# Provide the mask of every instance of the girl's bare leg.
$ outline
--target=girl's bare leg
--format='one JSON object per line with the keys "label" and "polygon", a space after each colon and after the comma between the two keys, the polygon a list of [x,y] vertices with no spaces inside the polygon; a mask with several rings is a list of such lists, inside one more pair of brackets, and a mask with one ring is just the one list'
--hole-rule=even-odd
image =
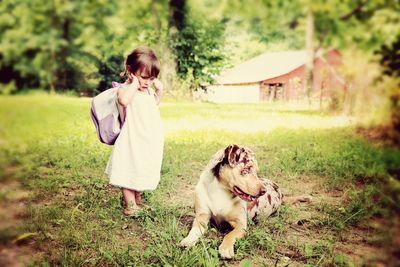
{"label": "girl's bare leg", "polygon": [[125,203],[124,215],[130,215],[134,214],[135,211],[139,209],[139,208],[136,202],[136,191],[130,189],[124,188],[123,187],[122,192]]}
{"label": "girl's bare leg", "polygon": [[142,192],[138,191],[135,191],[135,200],[137,205],[139,205],[142,199],[141,194],[142,196]]}

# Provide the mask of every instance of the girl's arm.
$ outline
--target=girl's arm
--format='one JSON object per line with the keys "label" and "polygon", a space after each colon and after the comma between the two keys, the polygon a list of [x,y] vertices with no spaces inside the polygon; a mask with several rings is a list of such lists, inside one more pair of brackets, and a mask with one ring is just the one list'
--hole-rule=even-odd
{"label": "girl's arm", "polygon": [[131,76],[132,80],[130,84],[129,83],[128,88],[124,88],[122,87],[118,89],[118,100],[120,104],[124,107],[126,107],[131,101],[135,91],[138,90],[139,86],[139,82],[136,76],[132,75]]}
{"label": "girl's arm", "polygon": [[156,97],[155,95],[157,103],[158,104],[160,103],[164,88],[162,83],[159,79],[155,79],[153,83],[155,89]]}

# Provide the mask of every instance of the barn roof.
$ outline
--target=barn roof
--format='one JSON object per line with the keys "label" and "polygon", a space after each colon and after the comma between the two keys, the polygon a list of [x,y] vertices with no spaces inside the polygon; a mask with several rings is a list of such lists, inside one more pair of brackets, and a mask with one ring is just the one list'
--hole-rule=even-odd
{"label": "barn roof", "polygon": [[306,50],[298,50],[296,51],[272,52],[268,52],[246,61],[228,70],[223,74],[216,78],[216,84],[229,84],[248,83],[259,82],[268,79],[283,75],[305,64],[307,59],[307,55]]}

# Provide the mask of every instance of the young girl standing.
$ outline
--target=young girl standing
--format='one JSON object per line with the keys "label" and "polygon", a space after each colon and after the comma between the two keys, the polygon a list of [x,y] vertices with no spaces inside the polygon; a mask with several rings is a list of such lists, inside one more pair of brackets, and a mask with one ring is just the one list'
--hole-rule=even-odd
{"label": "young girl standing", "polygon": [[124,124],[118,137],[114,145],[113,150],[107,165],[106,170],[110,180],[110,184],[121,188],[125,204],[123,212],[126,215],[134,215],[139,209],[139,204],[141,200],[141,193],[145,190],[154,190],[157,186],[160,180],[160,175],[163,153],[164,138],[161,119],[158,106],[163,90],[163,84],[157,79],[160,69],[160,63],[155,54],[150,48],[144,47],[138,47],[127,56],[125,64],[125,70],[124,74],[127,78],[126,82],[119,87],[118,92],[118,100],[121,105],[126,108],[126,115]]}

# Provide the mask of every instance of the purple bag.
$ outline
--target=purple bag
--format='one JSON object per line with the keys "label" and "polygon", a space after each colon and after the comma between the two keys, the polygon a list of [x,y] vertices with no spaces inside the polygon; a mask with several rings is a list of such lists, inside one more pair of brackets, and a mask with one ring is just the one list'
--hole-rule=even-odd
{"label": "purple bag", "polygon": [[91,117],[95,126],[99,139],[102,143],[110,145],[114,144],[121,131],[123,125],[125,121],[126,113],[126,108],[121,106],[118,101],[118,89],[123,85],[116,82],[112,82],[113,88],[104,91],[93,98],[91,104]]}

